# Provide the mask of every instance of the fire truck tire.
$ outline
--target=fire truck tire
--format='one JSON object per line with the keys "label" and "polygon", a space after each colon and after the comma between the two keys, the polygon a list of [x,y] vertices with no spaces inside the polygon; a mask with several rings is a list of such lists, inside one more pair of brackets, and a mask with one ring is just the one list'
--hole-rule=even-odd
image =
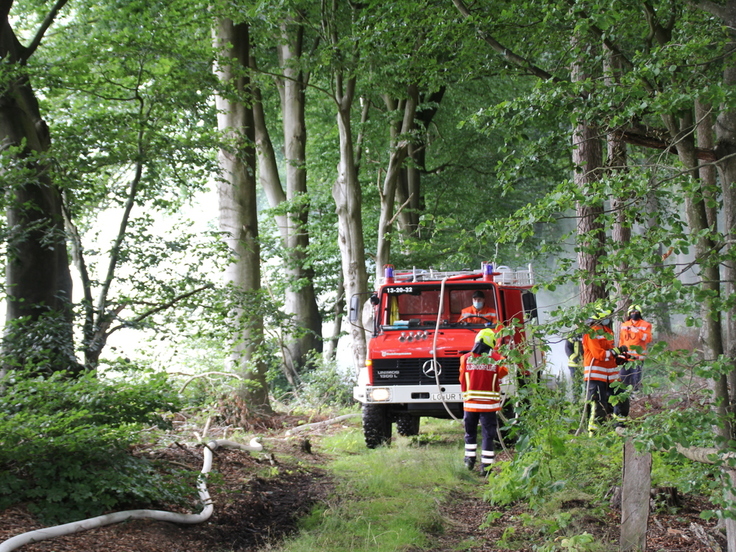
{"label": "fire truck tire", "polygon": [[392,429],[392,425],[387,406],[385,405],[363,405],[362,412],[362,417],[363,431],[366,444],[368,448],[375,448],[383,444],[389,443],[391,439]]}
{"label": "fire truck tire", "polygon": [[395,419],[398,433],[403,436],[413,436],[419,434],[420,421],[420,417],[407,414],[398,414]]}

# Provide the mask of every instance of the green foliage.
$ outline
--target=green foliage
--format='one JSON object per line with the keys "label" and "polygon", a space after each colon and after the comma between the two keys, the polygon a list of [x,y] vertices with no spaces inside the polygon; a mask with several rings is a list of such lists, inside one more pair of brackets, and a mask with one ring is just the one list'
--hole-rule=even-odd
{"label": "green foliage", "polygon": [[163,375],[151,375],[138,381],[131,381],[123,377],[112,380],[87,372],[72,380],[63,372],[55,372],[47,376],[35,374],[25,370],[11,370],[1,382],[0,405],[0,509],[23,501],[46,522],[62,522],[100,514],[121,505],[159,502],[180,503],[193,491],[192,480],[177,474],[161,475],[150,461],[130,455],[130,448],[139,440],[138,431],[151,425],[167,427],[163,412],[175,412],[179,407],[179,400]]}
{"label": "green foliage", "polygon": [[334,361],[329,361],[318,355],[312,367],[302,375],[302,381],[294,395],[297,403],[318,410],[325,407],[344,407],[353,405],[352,389],[356,382],[354,377],[349,370],[339,369]]}
{"label": "green foliage", "polygon": [[491,503],[505,505],[522,500],[534,509],[551,508],[569,500],[580,500],[594,504],[598,503],[620,475],[620,443],[600,438],[591,440],[587,437],[575,437],[566,432],[562,427],[541,429],[531,436],[522,437],[517,444],[517,454],[512,461],[503,464],[497,476],[489,480],[489,487],[486,496]]}
{"label": "green foliage", "polygon": [[271,392],[277,400],[289,408],[299,411],[318,412],[327,409],[350,407],[356,405],[352,396],[352,390],[355,384],[355,377],[348,370],[339,368],[334,360],[328,360],[323,355],[314,353],[307,363],[307,367],[300,375],[300,381],[293,387],[285,378],[281,369],[274,364],[269,373],[269,383]]}
{"label": "green foliage", "polygon": [[599,547],[594,544],[595,542],[593,536],[587,533],[581,533],[583,534],[573,536],[568,538],[562,539],[561,544],[562,549],[572,552],[585,552],[599,549]]}
{"label": "green foliage", "polygon": [[68,371],[74,373],[81,369],[76,360],[71,337],[72,326],[63,314],[52,312],[41,314],[35,321],[30,317],[25,317],[13,320],[6,324],[5,333],[2,342],[2,364],[6,367],[49,374],[55,371]]}
{"label": "green foliage", "polygon": [[[83,300],[77,310],[87,368],[95,367],[107,335],[124,328],[147,328],[166,322],[164,311],[178,307],[178,314],[197,308],[197,293],[213,283],[210,275],[226,262],[219,234],[205,227],[200,207],[187,218],[190,200],[209,186],[215,173],[216,123],[211,94],[215,80],[211,70],[209,17],[197,2],[103,2],[84,0],[56,20],[53,28],[28,63],[28,72],[53,139],[48,159],[50,179],[62,192],[74,260],[80,272]],[[19,29],[28,34],[42,19],[41,4],[24,2],[15,4]],[[13,183],[23,178],[22,166],[13,166],[7,175]]]}

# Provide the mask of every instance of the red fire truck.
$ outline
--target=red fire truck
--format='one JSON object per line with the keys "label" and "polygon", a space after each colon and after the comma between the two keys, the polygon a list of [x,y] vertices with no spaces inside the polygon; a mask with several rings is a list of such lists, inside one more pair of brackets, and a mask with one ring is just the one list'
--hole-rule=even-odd
{"label": "red fire truck", "polygon": [[[531,268],[519,270],[484,263],[479,271],[438,272],[431,269],[397,272],[388,264],[384,269],[384,275],[370,299],[372,317],[366,364],[360,371],[353,395],[362,405],[363,432],[367,446],[373,448],[390,441],[394,421],[399,435],[417,435],[421,417],[462,418],[462,399],[459,381],[460,356],[472,350],[477,331],[502,324],[510,335],[506,338],[509,345],[528,352],[528,366],[537,366],[542,356],[528,341],[526,327],[537,318],[536,298],[532,291],[533,279]],[[485,296],[485,309],[495,313],[463,318],[462,310],[472,304],[473,295],[480,291]],[[360,298],[354,297],[350,307],[350,321],[356,324],[361,310]]]}

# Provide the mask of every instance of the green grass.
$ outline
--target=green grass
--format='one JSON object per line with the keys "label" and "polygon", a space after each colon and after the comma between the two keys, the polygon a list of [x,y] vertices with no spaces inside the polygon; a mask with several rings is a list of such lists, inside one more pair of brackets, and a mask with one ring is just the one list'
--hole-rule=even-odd
{"label": "green grass", "polygon": [[395,437],[391,446],[372,450],[365,448],[361,432],[357,428],[325,439],[319,446],[321,451],[334,455],[335,459],[328,467],[339,483],[335,495],[302,520],[300,533],[276,549],[282,552],[318,552],[379,551],[386,552],[431,547],[431,535],[442,532],[444,524],[438,507],[455,494],[474,492],[480,494],[483,487],[477,475],[469,472],[463,466],[463,435],[461,427],[457,422],[423,419],[422,437],[431,436],[428,446],[408,438]]}
{"label": "green grass", "polygon": [[[543,552],[597,552],[617,549],[617,544],[593,537],[597,517],[604,523],[609,507],[606,494],[613,485],[620,484],[622,438],[611,431],[592,438],[574,435],[578,417],[569,415],[566,404],[547,400],[547,395],[540,393],[540,397],[532,397],[541,407],[526,412],[526,426],[516,445],[516,453],[511,461],[499,462],[492,478],[486,482],[463,466],[463,429],[459,422],[423,419],[420,435],[414,438],[394,437],[391,446],[370,450],[365,447],[358,419],[352,424],[353,428],[325,438],[314,438],[313,447],[333,459],[327,467],[338,484],[334,494],[302,520],[299,533],[273,549],[279,552],[370,552],[418,551],[436,548],[436,535],[441,535],[447,525],[441,514],[441,505],[454,497],[472,496],[501,508],[523,503],[526,511],[505,520],[506,530],[493,547],[500,549],[534,549]],[[705,477],[700,466],[683,466],[682,462],[654,454],[653,479],[659,484],[708,493],[708,482],[714,484],[718,479]],[[472,538],[454,545],[453,550],[469,550],[475,545]],[[489,512],[486,524],[495,524],[499,512]]]}

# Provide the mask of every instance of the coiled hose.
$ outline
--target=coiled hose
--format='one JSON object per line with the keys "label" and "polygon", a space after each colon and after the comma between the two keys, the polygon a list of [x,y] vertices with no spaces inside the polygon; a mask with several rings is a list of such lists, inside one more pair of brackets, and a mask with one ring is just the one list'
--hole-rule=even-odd
{"label": "coiled hose", "polygon": [[257,452],[263,450],[263,446],[254,438],[246,445],[227,440],[212,440],[205,445],[203,466],[197,484],[200,499],[204,505],[204,509],[198,514],[184,514],[165,511],[141,509],[116,512],[61,525],[27,532],[10,538],[0,544],[0,552],[9,552],[24,545],[71,534],[82,531],[135,519],[150,519],[185,524],[197,524],[205,521],[212,515],[214,508],[206,484],[207,475],[212,468],[213,451],[220,447],[237,449]]}

